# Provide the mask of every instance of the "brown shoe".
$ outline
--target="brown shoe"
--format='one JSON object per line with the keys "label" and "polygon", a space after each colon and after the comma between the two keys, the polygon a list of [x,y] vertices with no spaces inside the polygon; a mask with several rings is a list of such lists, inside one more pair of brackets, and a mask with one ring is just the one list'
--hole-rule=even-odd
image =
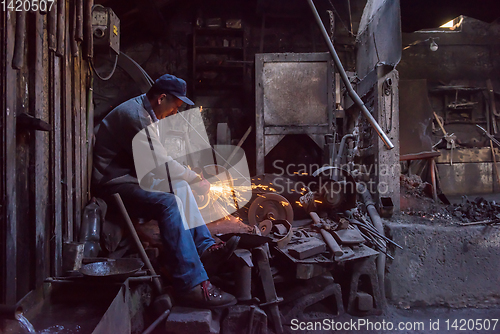
{"label": "brown shoe", "polygon": [[216,274],[221,265],[231,257],[237,247],[240,240],[240,236],[232,236],[227,242],[223,242],[215,244],[210,247],[204,251],[200,258],[209,277]]}
{"label": "brown shoe", "polygon": [[205,308],[212,309],[223,308],[228,306],[235,305],[237,301],[234,296],[221,290],[213,285],[207,280],[196,286],[192,289],[183,295],[178,296],[177,301],[183,306],[198,308]]}

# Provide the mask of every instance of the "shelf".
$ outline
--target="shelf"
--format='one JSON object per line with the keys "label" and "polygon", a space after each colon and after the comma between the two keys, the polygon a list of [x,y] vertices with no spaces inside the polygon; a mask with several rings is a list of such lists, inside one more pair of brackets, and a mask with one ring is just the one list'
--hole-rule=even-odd
{"label": "shelf", "polygon": [[199,53],[224,53],[232,51],[234,52],[238,51],[242,51],[245,49],[242,47],[233,47],[213,46],[195,46],[196,52]]}
{"label": "shelf", "polygon": [[241,88],[243,87],[243,83],[223,84],[216,84],[200,83],[196,83],[194,88],[201,90],[222,90],[220,89],[231,90],[237,88]]}
{"label": "shelf", "polygon": [[243,29],[220,28],[195,28],[195,33],[199,35],[243,35]]}
{"label": "shelf", "polygon": [[222,95],[244,89],[243,82],[245,78],[245,29],[217,28],[195,28],[193,32],[193,82],[192,86],[194,96],[198,93],[209,94]]}

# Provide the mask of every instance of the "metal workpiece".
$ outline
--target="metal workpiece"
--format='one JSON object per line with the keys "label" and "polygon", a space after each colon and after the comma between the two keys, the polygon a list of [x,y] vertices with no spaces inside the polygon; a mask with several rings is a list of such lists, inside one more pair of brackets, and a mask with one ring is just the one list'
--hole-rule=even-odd
{"label": "metal workpiece", "polygon": [[236,249],[234,254],[237,259],[235,271],[237,279],[235,281],[235,296],[239,302],[249,302],[252,298],[251,292],[252,270],[253,265],[251,253],[249,250],[243,249]]}
{"label": "metal workpiece", "polygon": [[386,134],[369,111],[361,99],[358,95],[354,90],[349,80],[341,62],[335,50],[332,42],[323,24],[315,6],[312,0],[307,0],[315,17],[321,32],[329,49],[330,53],[339,72],[343,82],[347,90],[350,97],[361,110],[363,114],[368,121],[377,133],[380,138],[388,149],[392,149],[395,147],[394,145]]}

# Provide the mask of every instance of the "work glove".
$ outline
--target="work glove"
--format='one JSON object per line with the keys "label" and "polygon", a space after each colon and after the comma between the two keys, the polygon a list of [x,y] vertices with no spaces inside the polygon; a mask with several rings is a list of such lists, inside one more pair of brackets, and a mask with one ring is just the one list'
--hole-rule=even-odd
{"label": "work glove", "polygon": [[197,178],[190,183],[191,189],[199,196],[204,196],[208,194],[210,190],[210,183],[204,178],[202,174],[198,174]]}

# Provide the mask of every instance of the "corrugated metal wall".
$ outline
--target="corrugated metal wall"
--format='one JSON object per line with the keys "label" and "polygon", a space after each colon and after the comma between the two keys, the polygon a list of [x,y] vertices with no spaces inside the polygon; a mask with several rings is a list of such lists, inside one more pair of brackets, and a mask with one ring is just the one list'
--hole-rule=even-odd
{"label": "corrugated metal wall", "polygon": [[[86,106],[90,82],[90,72],[80,44],[83,24],[82,20],[83,0],[57,0],[51,11],[46,14],[35,12],[22,13],[13,11],[0,11],[1,39],[0,43],[2,111],[0,115],[0,185],[1,189],[0,206],[0,303],[14,303],[49,276],[61,274],[62,242],[75,240],[80,223],[82,208],[88,200],[89,143],[87,134],[92,132],[92,106]],[[19,117],[23,112],[50,124],[50,132],[39,131],[22,124]],[[20,69],[13,69],[14,49],[23,50],[17,43],[23,42],[24,35],[24,52],[20,52]],[[16,34],[16,22],[21,23]],[[25,17],[26,25],[21,24]]]}

